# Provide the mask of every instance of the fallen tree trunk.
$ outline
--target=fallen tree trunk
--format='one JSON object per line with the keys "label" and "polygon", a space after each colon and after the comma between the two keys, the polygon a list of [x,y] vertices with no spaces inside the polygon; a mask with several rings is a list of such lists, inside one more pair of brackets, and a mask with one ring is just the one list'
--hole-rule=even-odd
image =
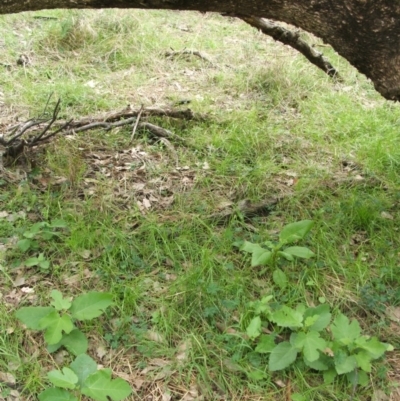
{"label": "fallen tree trunk", "polygon": [[336,51],[344,57],[361,72],[371,79],[377,91],[387,99],[400,101],[400,0],[244,0],[240,1],[228,0],[29,0],[25,1],[17,0],[3,0],[0,5],[0,14],[13,13],[44,9],[67,8],[130,8],[153,9],[192,10],[226,13],[233,15],[246,15],[281,21],[294,25],[314,34],[333,46]]}

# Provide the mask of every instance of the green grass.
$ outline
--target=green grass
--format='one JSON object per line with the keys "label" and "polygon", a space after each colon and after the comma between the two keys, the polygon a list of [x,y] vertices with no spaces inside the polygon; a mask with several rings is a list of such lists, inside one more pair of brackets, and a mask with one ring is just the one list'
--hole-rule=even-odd
{"label": "green grass", "polygon": [[[165,145],[139,133],[130,145],[131,128],[127,127],[109,132],[89,131],[67,138],[59,137],[6,169],[20,177],[9,183],[0,179],[0,211],[9,215],[0,219],[1,308],[0,329],[0,371],[14,374],[21,399],[32,400],[47,385],[45,372],[57,365],[36,333],[28,335],[12,315],[22,305],[45,305],[53,287],[70,296],[93,289],[113,292],[116,306],[107,316],[87,325],[94,345],[89,354],[131,383],[137,400],[153,394],[154,399],[190,400],[241,400],[282,399],[290,392],[302,393],[307,400],[347,400],[353,390],[340,380],[327,386],[315,371],[295,369],[271,374],[260,382],[249,379],[245,372],[266,368],[266,359],[252,351],[252,345],[244,336],[243,318],[251,302],[270,292],[291,306],[301,302],[316,305],[323,296],[333,309],[359,319],[365,332],[398,346],[399,323],[390,320],[388,306],[399,307],[399,253],[400,107],[377,96],[369,82],[329,48],[322,48],[344,78],[344,83],[335,83],[293,51],[272,41],[241,22],[210,14],[105,10],[101,11],[50,11],[0,17],[2,61],[12,67],[0,69],[1,92],[0,123],[5,125],[40,114],[50,94],[62,101],[61,118],[77,118],[124,109],[127,104],[164,107],[183,99],[190,99],[193,112],[206,115],[204,121],[177,121],[155,117],[151,121],[187,139],[187,146],[173,143],[178,160]],[[275,238],[284,224],[308,218],[317,223],[304,244],[318,255],[312,262],[285,265],[290,284],[284,292],[275,287],[271,272],[251,267],[249,258],[232,246],[236,240],[262,241]],[[23,266],[25,256],[14,244],[33,223],[62,217],[69,226],[60,239],[40,243],[40,249],[52,263],[48,273]],[[353,399],[367,401],[378,388],[395,396],[399,355],[397,351],[374,365],[369,386],[357,389]],[[240,201],[267,202],[275,196],[281,199],[268,216],[256,216],[247,221],[239,212],[222,224],[216,224],[208,217],[229,201],[236,206]],[[171,50],[195,49],[210,58],[211,64],[197,57],[166,59],[164,53]],[[15,65],[19,54],[28,54],[32,62],[24,68]],[[146,197],[152,206],[144,213],[139,204]],[[101,345],[108,351],[102,360],[96,352]],[[24,286],[12,286],[18,276],[25,279]],[[11,390],[1,383],[4,394]],[[39,15],[56,19],[35,19]],[[138,158],[132,148],[143,153]]]}

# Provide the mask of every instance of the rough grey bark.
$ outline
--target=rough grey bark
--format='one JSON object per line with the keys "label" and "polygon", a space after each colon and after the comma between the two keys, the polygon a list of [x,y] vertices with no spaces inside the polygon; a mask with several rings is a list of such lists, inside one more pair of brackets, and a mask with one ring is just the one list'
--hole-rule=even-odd
{"label": "rough grey bark", "polygon": [[63,8],[132,8],[155,9],[194,10],[228,13],[235,15],[253,15],[258,17],[281,21],[294,25],[312,33],[333,46],[336,51],[344,57],[360,71],[372,80],[377,91],[381,93],[387,99],[400,101],[400,0],[86,0],[85,0],[1,0],[0,5],[0,14],[13,13],[33,10]]}

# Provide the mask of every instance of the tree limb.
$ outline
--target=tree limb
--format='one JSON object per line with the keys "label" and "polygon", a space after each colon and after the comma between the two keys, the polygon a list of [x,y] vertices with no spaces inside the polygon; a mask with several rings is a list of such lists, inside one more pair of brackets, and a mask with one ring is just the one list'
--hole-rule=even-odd
{"label": "tree limb", "polygon": [[322,70],[331,77],[340,80],[342,80],[338,72],[328,60],[324,57],[322,53],[318,52],[302,39],[300,37],[298,32],[291,31],[279,25],[272,21],[266,19],[253,16],[241,15],[236,16],[250,25],[258,29],[265,34],[272,37],[273,39],[291,47],[295,49],[305,56],[310,62]]}

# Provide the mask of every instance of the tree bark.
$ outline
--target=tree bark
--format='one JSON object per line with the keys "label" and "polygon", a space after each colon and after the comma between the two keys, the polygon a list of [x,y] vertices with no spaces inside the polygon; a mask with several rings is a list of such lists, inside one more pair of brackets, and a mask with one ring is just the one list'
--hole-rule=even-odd
{"label": "tree bark", "polygon": [[400,0],[237,0],[2,0],[0,4],[0,14],[13,13],[43,9],[68,8],[132,8],[155,9],[192,10],[226,13],[237,15],[249,15],[281,21],[294,25],[314,34],[333,46],[333,48],[373,82],[377,91],[383,95],[386,99],[400,101]]}

